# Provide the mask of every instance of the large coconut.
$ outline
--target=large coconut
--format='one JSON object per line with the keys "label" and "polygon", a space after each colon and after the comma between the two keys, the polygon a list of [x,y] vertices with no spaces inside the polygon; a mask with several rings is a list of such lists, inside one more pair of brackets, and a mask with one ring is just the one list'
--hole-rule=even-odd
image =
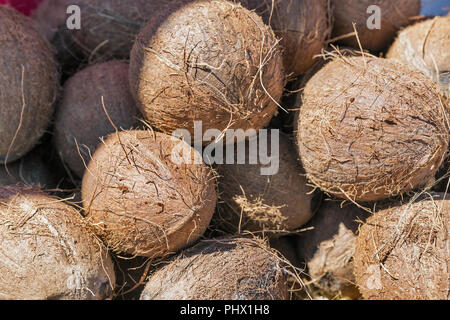
{"label": "large coconut", "polygon": [[392,300],[405,299],[410,300],[415,299],[424,300],[431,299],[445,300],[449,299],[450,281],[450,255],[449,250],[450,230],[450,198],[440,194],[429,194],[415,201],[411,201],[407,204],[379,212],[372,216],[362,228],[356,242],[356,249],[354,262],[356,281],[365,299],[383,299]]}
{"label": "large coconut", "polygon": [[216,240],[205,240],[189,250],[184,252],[172,262],[154,273],[150,278],[141,296],[141,300],[283,300],[289,297],[285,274],[278,258],[262,240],[240,239],[218,239]]}
{"label": "large coconut", "polygon": [[319,54],[331,30],[331,10],[330,1],[324,0],[240,0],[241,4],[245,7],[261,15],[265,23],[271,26],[275,33],[281,40],[281,44],[284,50],[284,63],[285,69],[288,74],[299,75],[304,73],[312,66],[315,55]]}
{"label": "large coconut", "polygon": [[93,65],[77,73],[65,83],[63,96],[58,107],[55,123],[55,131],[54,136],[56,148],[62,159],[77,176],[82,177],[86,166],[99,143],[101,138],[106,136],[118,129],[130,129],[133,125],[138,123],[139,112],[130,93],[128,82],[128,64],[120,61],[109,61],[109,62]]}
{"label": "large coconut", "polygon": [[366,56],[363,57],[338,58],[329,63],[311,78],[304,90],[299,118],[297,139],[302,162],[309,179],[323,190],[339,197],[359,201],[375,201],[406,192],[424,184],[434,176],[445,158],[449,136],[447,120],[448,112],[442,105],[437,86],[428,77],[405,66],[385,59]]}
{"label": "large coconut", "polygon": [[56,63],[48,42],[40,35],[32,22],[26,17],[16,11],[5,6],[0,6],[0,39],[1,43],[0,68],[1,79],[0,84],[0,164],[13,161],[21,157],[33,148],[44,133],[46,129],[53,111],[53,105],[56,97],[58,82],[58,76]]}
{"label": "large coconut", "polygon": [[[308,186],[304,171],[298,162],[294,147],[287,136],[280,133],[279,138],[273,141],[274,134],[269,131],[266,138],[258,136],[259,144],[256,139],[252,139],[245,145],[245,163],[238,161],[239,148],[235,148],[234,163],[219,165],[218,170],[220,176],[219,180],[220,206],[215,218],[217,227],[233,232],[244,231],[273,233],[297,229],[310,220],[314,213],[316,203],[312,187]],[[270,165],[262,162],[262,158],[258,156],[258,146],[266,144],[268,152],[276,145],[276,153],[272,154],[272,172],[268,175],[264,174],[264,169],[268,169]],[[257,164],[250,163],[251,154],[258,158]]]}
{"label": "large coconut", "polygon": [[[93,225],[97,226],[97,232],[108,245],[116,251],[133,255],[152,257],[161,257],[175,252],[193,243],[205,232],[214,212],[216,201],[215,188],[211,169],[202,163],[198,164],[190,163],[186,160],[197,160],[201,156],[186,143],[161,133],[153,133],[149,131],[129,131],[110,135],[108,139],[97,149],[84,176],[82,186],[82,196],[87,217]],[[185,158],[186,162],[177,157],[182,151],[186,158],[189,151],[196,159]]]}
{"label": "large coconut", "polygon": [[[164,132],[171,133],[178,129],[185,129],[194,134],[194,121],[201,121],[204,130],[213,129],[223,130],[228,128],[259,129],[267,125],[272,117],[277,111],[277,104],[283,92],[284,80],[281,52],[273,31],[265,25],[259,16],[237,4],[222,0],[212,1],[196,0],[175,11],[166,11],[166,19],[151,19],[140,33],[131,52],[130,73],[130,82],[133,94],[143,114],[152,125]],[[200,136],[196,141],[200,142]]]}
{"label": "large coconut", "polygon": [[342,298],[358,298],[360,294],[355,283],[355,279],[353,273],[353,257],[355,248],[356,234],[361,222],[368,216],[367,212],[353,205],[346,204],[342,207],[340,202],[332,201],[325,201],[315,216],[305,227],[305,229],[313,228],[300,234],[297,243],[297,254],[299,258],[308,268],[308,273],[312,279],[313,283],[327,296],[331,298],[341,297]]}
{"label": "large coconut", "polygon": [[38,190],[15,187],[0,187],[0,299],[64,299],[73,299],[80,300],[109,298],[115,283],[114,267],[105,246],[94,235],[81,216],[76,210],[57,199],[46,195]]}
{"label": "large coconut", "polygon": [[387,53],[387,58],[396,59],[414,68],[423,72],[432,79],[440,84],[442,93],[450,104],[450,15],[443,17],[439,17],[421,22],[407,28],[399,33],[398,37]]}
{"label": "large coconut", "polygon": [[[359,39],[363,48],[375,52],[382,51],[394,40],[396,32],[412,22],[411,18],[419,15],[421,7],[421,0],[398,0],[394,1],[390,0],[332,0],[334,7],[334,21],[333,38],[342,37],[341,43],[352,47],[359,48],[359,44],[355,35],[344,37],[347,35],[354,32],[353,23],[355,23]],[[380,23],[379,27],[372,28],[372,24],[379,18]],[[376,5],[380,10],[379,12],[375,11],[370,7]],[[379,16],[372,20],[372,17],[379,13]],[[372,29],[368,28],[370,24]]]}

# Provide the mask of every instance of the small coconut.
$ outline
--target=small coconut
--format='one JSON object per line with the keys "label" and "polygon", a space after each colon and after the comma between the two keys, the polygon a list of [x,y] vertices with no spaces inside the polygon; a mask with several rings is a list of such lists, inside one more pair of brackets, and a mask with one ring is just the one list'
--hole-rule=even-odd
{"label": "small coconut", "polygon": [[[393,41],[398,30],[408,25],[413,21],[411,18],[420,14],[421,4],[421,0],[398,0],[394,1],[390,0],[331,0],[334,7],[334,19],[333,38],[343,38],[339,43],[356,48],[360,48],[355,35],[348,35],[354,32],[353,23],[355,24],[359,39],[363,48],[375,52],[383,51]],[[378,12],[373,6],[379,8]]]}
{"label": "small coconut", "polygon": [[[110,136],[95,152],[83,179],[82,188],[82,198],[87,217],[96,228],[99,235],[114,251],[133,255],[157,258],[171,254],[193,243],[202,236],[209,224],[215,209],[216,199],[215,187],[211,169],[200,160],[199,164],[191,163],[193,159],[198,162],[199,153],[185,143],[161,133],[153,133],[149,131],[124,131]],[[190,152],[196,159],[182,158]]]}
{"label": "small coconut", "polygon": [[[297,159],[295,149],[288,136],[281,133],[276,136],[269,130],[266,137],[253,138],[245,145],[245,160],[243,164],[238,158],[239,149],[235,148],[233,164],[219,165],[217,169],[220,176],[219,181],[220,207],[214,220],[219,228],[233,232],[239,232],[243,231],[275,233],[297,229],[309,221],[314,213],[317,198],[314,197],[313,188],[307,185],[307,181],[303,170]],[[252,155],[258,157],[258,147],[266,143],[268,152],[272,149],[272,164],[263,163],[261,157],[253,159],[257,164],[250,163]],[[273,170],[268,170],[270,166]]]}
{"label": "small coconut", "polygon": [[370,215],[367,212],[351,204],[342,205],[339,201],[325,201],[315,216],[304,228],[308,230],[301,233],[298,238],[297,245],[297,254],[302,262],[305,263],[308,269],[308,273],[316,287],[318,287],[328,298],[346,298],[355,299],[360,296],[353,273],[353,258],[357,231],[362,222]]}
{"label": "small coconut", "polygon": [[169,134],[179,129],[185,129],[194,135],[194,121],[201,121],[204,131],[211,129],[260,129],[266,126],[277,111],[277,103],[283,94],[284,76],[281,52],[276,38],[273,32],[256,13],[249,11],[238,4],[222,0],[212,1],[196,0],[174,11],[168,11],[165,19],[150,20],[138,36],[131,53],[130,70],[130,82],[133,94],[143,115],[154,127]]}
{"label": "small coconut", "polygon": [[60,200],[49,196],[36,189],[16,187],[0,187],[0,245],[1,249],[0,270],[0,299],[14,300],[18,299],[31,300],[53,299],[70,300],[88,300],[109,298],[115,283],[114,267],[106,248],[94,234],[77,211]]}
{"label": "small coconut", "polygon": [[355,274],[357,283],[365,299],[398,300],[402,299],[409,300],[449,300],[450,280],[449,266],[450,256],[448,248],[450,217],[450,198],[442,194],[427,194],[404,205],[381,211],[372,216],[361,229],[357,239],[354,260]]}
{"label": "small coconut", "polygon": [[179,255],[176,259],[153,274],[150,278],[141,296],[141,300],[283,300],[288,299],[289,295],[285,274],[278,258],[262,240],[250,239],[225,239],[206,240]]}
{"label": "small coconut", "polygon": [[320,53],[326,39],[329,35],[332,27],[331,22],[331,8],[329,0],[245,0],[240,0],[241,4],[245,7],[261,15],[265,23],[271,26],[275,33],[281,40],[281,45],[284,50],[283,54],[286,73],[294,75],[299,75],[305,73],[312,65],[314,61],[314,56]]}
{"label": "small coconut", "polygon": [[101,139],[117,129],[129,129],[138,123],[139,112],[131,95],[128,84],[128,63],[115,60],[90,66],[77,73],[65,83],[63,95],[58,107],[55,122],[54,140],[56,148],[62,159],[78,177],[82,177],[87,164]]}
{"label": "small coconut", "polygon": [[39,33],[30,19],[16,11],[5,6],[0,6],[0,37],[1,41],[0,70],[1,77],[0,86],[0,164],[16,160],[23,156],[33,148],[44,133],[49,123],[57,93],[58,83],[58,77],[57,66],[49,44]]}
{"label": "small coconut", "polygon": [[435,174],[441,165],[446,155],[449,137],[448,124],[448,112],[442,105],[437,86],[425,75],[393,61],[365,55],[361,57],[347,57],[337,58],[329,63],[311,78],[304,90],[298,122],[297,141],[302,162],[309,179],[323,190],[333,195],[355,201],[376,201],[407,192],[428,182]]}
{"label": "small coconut", "polygon": [[55,177],[49,167],[40,154],[40,149],[32,151],[22,158],[10,164],[0,166],[0,186],[21,184],[26,185],[39,185],[43,187],[55,186]]}
{"label": "small coconut", "polygon": [[446,98],[450,106],[450,15],[443,17],[439,17],[421,22],[411,26],[400,32],[397,38],[387,54],[387,58],[392,59],[396,59],[424,73],[436,82],[440,84],[442,93]]}

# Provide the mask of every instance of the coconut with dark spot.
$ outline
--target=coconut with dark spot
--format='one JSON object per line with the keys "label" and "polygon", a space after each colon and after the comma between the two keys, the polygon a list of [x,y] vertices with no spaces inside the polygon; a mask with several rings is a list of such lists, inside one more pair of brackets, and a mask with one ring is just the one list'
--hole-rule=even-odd
{"label": "coconut with dark spot", "polygon": [[441,165],[446,155],[449,137],[448,123],[448,111],[443,107],[436,84],[422,73],[390,60],[367,56],[361,57],[340,57],[329,63],[311,78],[304,90],[298,122],[297,142],[302,163],[309,179],[323,190],[335,196],[356,201],[376,201],[407,192],[428,182],[435,174]]}
{"label": "coconut with dark spot", "polygon": [[205,240],[194,247],[182,253],[171,262],[153,274],[150,278],[141,296],[141,300],[281,300],[288,299],[289,295],[286,277],[279,259],[262,240],[250,239],[224,239]]}
{"label": "coconut with dark spot", "polygon": [[154,258],[164,257],[192,244],[202,236],[209,224],[215,209],[216,199],[215,185],[213,179],[212,170],[203,163],[200,154],[184,142],[164,134],[147,131],[124,131],[111,135],[98,147],[84,175],[82,186],[82,197],[86,215],[92,225],[96,226],[97,233],[109,247],[117,252]]}
{"label": "coconut with dark spot", "polygon": [[57,66],[49,44],[38,32],[31,20],[16,11],[5,6],[0,6],[0,38],[1,44],[0,69],[0,164],[11,162],[20,158],[33,148],[44,133],[49,123],[54,108],[58,86],[58,77]]}

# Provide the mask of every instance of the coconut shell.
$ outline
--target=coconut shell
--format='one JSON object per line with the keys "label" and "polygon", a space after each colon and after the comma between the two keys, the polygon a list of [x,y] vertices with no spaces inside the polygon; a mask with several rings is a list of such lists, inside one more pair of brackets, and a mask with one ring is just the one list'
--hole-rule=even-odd
{"label": "coconut shell", "polygon": [[447,123],[448,112],[442,105],[437,86],[421,72],[414,71],[403,65],[384,59],[366,56],[364,57],[338,58],[328,64],[312,77],[305,88],[302,99],[303,103],[299,114],[297,138],[301,159],[308,178],[323,190],[341,198],[349,198],[355,201],[376,201],[407,192],[426,183],[434,176],[446,156],[449,134]]}
{"label": "coconut shell", "polygon": [[[308,186],[304,171],[298,162],[294,147],[288,136],[280,133],[278,142],[279,154],[279,171],[273,175],[262,175],[261,169],[270,167],[262,164],[259,159],[259,164],[250,164],[249,160],[250,150],[250,144],[246,143],[246,162],[239,165],[235,149],[235,159],[234,164],[227,164],[219,165],[217,169],[220,176],[219,181],[219,192],[221,200],[217,216],[215,218],[218,227],[232,232],[243,231],[275,233],[282,231],[289,231],[299,228],[310,220],[314,213],[316,203],[312,187]],[[267,151],[272,150],[272,133],[267,134]]]}
{"label": "coconut shell", "polygon": [[114,267],[106,248],[94,235],[81,216],[76,210],[57,199],[48,196],[36,189],[31,189],[16,187],[0,187],[0,245],[1,249],[0,270],[0,292],[1,299],[14,300],[18,299],[31,300],[54,299],[69,300],[80,300],[103,299],[109,297],[115,284]]}
{"label": "coconut shell", "polygon": [[[77,73],[65,83],[63,96],[58,107],[55,123],[54,141],[56,148],[62,159],[78,177],[82,177],[86,167],[91,157],[102,138],[115,131],[114,125],[117,129],[129,129],[137,123],[140,114],[131,95],[128,84],[128,63],[115,60],[90,66]],[[104,100],[104,108],[102,101],[102,96]]]}
{"label": "coconut shell", "polygon": [[153,274],[150,278],[141,296],[141,300],[283,300],[288,299],[289,295],[286,279],[278,258],[262,240],[240,239],[217,239],[203,241],[191,249],[180,254],[176,259]]}
{"label": "coconut shell", "polygon": [[108,139],[97,149],[84,176],[82,186],[82,196],[86,214],[91,223],[96,226],[98,235],[115,251],[132,255],[156,258],[171,254],[193,243],[202,236],[209,224],[215,209],[216,195],[211,169],[203,164],[175,164],[173,155],[178,155],[176,148],[180,147],[199,157],[189,145],[164,134],[147,131],[129,131],[110,135]]}
{"label": "coconut shell", "polygon": [[136,101],[145,118],[156,128],[169,134],[178,129],[187,129],[193,136],[194,130],[194,121],[202,121],[204,131],[211,129],[260,129],[266,126],[277,111],[277,103],[282,96],[284,84],[284,75],[281,51],[274,33],[257,14],[248,10],[237,4],[223,0],[215,1],[196,0],[174,11],[167,11],[165,19],[157,19],[149,21],[139,34],[131,52],[130,71],[130,85]]}
{"label": "coconut shell", "polygon": [[241,4],[245,7],[261,15],[265,23],[271,26],[277,36],[281,39],[280,43],[284,50],[283,54],[286,73],[294,75],[299,75],[305,73],[313,64],[315,55],[320,54],[326,39],[330,34],[332,26],[331,23],[331,7],[328,0],[262,0],[240,0]]}
{"label": "coconut shell", "polygon": [[338,297],[356,299],[360,296],[353,273],[353,258],[357,231],[362,222],[370,215],[367,212],[353,205],[348,204],[341,207],[341,203],[334,201],[325,201],[315,216],[305,227],[304,229],[313,228],[300,234],[297,243],[297,254],[300,260],[305,263],[308,268],[308,273],[312,279],[314,284],[327,296],[331,298]]}
{"label": "coconut shell", "polygon": [[38,32],[31,20],[18,12],[5,6],[0,6],[0,39],[1,43],[0,68],[1,79],[0,84],[0,164],[11,162],[20,158],[33,148],[44,133],[49,123],[53,110],[53,105],[56,98],[58,83],[58,75],[56,63],[49,44]]}
{"label": "coconut shell", "polygon": [[449,229],[450,221],[450,198],[440,194],[429,194],[416,201],[411,201],[407,204],[379,212],[372,216],[362,228],[356,242],[355,258],[354,262],[356,281],[365,299],[398,300],[402,299],[409,300],[448,300],[450,289],[450,259],[448,247],[450,233]]}
{"label": "coconut shell", "polygon": [[450,104],[450,15],[443,17],[439,17],[421,22],[407,28],[399,33],[397,38],[387,54],[387,58],[392,59],[396,59],[416,69],[421,71],[440,84],[442,93]]}
{"label": "coconut shell", "polygon": [[[411,18],[420,14],[421,4],[421,0],[398,0],[394,1],[390,0],[331,0],[334,7],[334,25],[332,37],[334,38],[341,37],[354,32],[353,23],[355,23],[359,39],[363,48],[375,52],[381,51],[388,47],[393,41],[398,30],[408,25],[413,21]],[[380,29],[376,29],[370,30],[367,25],[368,20],[373,13],[366,13],[370,5],[378,5],[381,11],[381,21]],[[339,40],[342,44],[356,48],[360,48],[357,39],[355,35]]]}

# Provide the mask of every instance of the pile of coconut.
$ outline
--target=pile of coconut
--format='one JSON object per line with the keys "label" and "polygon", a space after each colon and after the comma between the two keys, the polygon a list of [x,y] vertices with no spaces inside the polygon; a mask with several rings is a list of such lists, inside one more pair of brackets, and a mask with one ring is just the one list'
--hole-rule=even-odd
{"label": "pile of coconut", "polygon": [[448,156],[450,136],[450,16],[421,16],[420,0],[385,1],[325,0],[147,0],[129,2],[118,0],[44,0],[29,18],[4,4],[0,9],[0,299],[15,300],[33,299],[90,300],[116,299],[175,300],[449,299],[450,273],[448,244],[450,221]]}

